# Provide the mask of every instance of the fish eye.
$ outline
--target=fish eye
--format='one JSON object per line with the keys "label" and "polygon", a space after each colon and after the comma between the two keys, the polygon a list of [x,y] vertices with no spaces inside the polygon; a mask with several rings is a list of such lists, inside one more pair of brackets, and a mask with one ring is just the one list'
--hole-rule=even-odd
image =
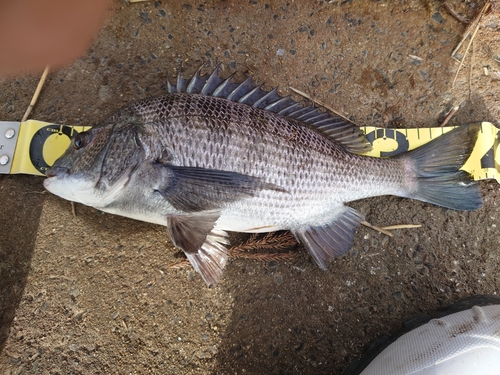
{"label": "fish eye", "polygon": [[90,133],[85,132],[77,134],[73,139],[72,142],[73,147],[77,150],[78,150],[84,147],[90,143],[91,138],[89,134]]}

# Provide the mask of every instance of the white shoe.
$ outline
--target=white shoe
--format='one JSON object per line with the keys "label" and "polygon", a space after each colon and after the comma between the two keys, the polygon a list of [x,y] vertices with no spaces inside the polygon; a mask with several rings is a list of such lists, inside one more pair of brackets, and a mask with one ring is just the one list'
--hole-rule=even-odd
{"label": "white shoe", "polygon": [[415,328],[415,324],[400,337],[391,341],[385,349],[372,347],[369,351],[372,358],[381,351],[368,365],[361,363],[357,366],[353,366],[343,375],[484,375],[500,375],[500,298],[496,297],[474,296],[451,306],[452,310],[437,315]]}

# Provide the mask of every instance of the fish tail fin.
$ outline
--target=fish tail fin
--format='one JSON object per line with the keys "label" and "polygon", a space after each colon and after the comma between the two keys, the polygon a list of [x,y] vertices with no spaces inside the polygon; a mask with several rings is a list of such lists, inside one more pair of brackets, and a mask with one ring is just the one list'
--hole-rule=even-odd
{"label": "fish tail fin", "polygon": [[408,189],[408,197],[452,209],[461,210],[476,210],[482,206],[482,200],[478,186],[469,173],[460,169],[469,157],[476,142],[480,128],[480,124],[464,125],[457,128],[420,147],[401,156],[410,166],[416,174],[416,178],[411,183]]}

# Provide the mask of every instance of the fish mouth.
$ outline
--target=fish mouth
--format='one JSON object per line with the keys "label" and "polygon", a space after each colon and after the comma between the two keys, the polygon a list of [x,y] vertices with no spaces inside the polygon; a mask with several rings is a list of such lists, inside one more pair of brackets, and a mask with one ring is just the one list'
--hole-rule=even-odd
{"label": "fish mouth", "polygon": [[92,189],[96,186],[98,179],[95,181],[75,182],[75,176],[70,175],[70,169],[66,167],[55,166],[45,172],[46,179],[43,182],[44,188],[54,194],[69,200],[79,202],[81,201],[78,196],[80,194],[88,191]]}
{"label": "fish mouth", "polygon": [[43,185],[48,191],[51,183],[56,181],[57,180],[61,180],[68,177],[69,175],[69,168],[57,166],[51,168],[45,172],[45,176],[48,177],[43,181]]}
{"label": "fish mouth", "polygon": [[58,166],[56,166],[51,168],[45,172],[45,176],[48,178],[58,177],[59,178],[63,178],[68,176],[69,174],[69,168]]}

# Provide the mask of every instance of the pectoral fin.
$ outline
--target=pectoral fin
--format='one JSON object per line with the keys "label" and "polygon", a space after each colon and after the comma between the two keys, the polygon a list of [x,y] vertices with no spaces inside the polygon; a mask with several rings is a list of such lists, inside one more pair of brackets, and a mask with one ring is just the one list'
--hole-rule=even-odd
{"label": "pectoral fin", "polygon": [[203,212],[177,215],[169,215],[167,218],[167,224],[171,238],[175,246],[182,249],[195,270],[199,273],[208,285],[216,284],[220,278],[227,261],[227,251],[224,245],[228,243],[227,234],[220,230],[214,229],[215,224],[220,214],[218,211]]}
{"label": "pectoral fin", "polygon": [[160,163],[156,163],[152,164],[158,175],[158,180],[156,190],[177,209],[187,212],[195,212],[219,209],[227,203],[243,198],[257,195],[262,190],[268,189],[286,192],[285,190],[276,185],[266,182],[261,178],[228,171],[217,170],[194,167],[188,167],[176,166]]}
{"label": "pectoral fin", "polygon": [[320,226],[311,226],[299,229],[294,231],[294,235],[300,240],[308,250],[316,262],[322,269],[326,270],[329,262],[334,257],[344,255],[352,245],[354,237],[354,233],[360,222],[364,220],[363,216],[354,209],[347,207],[343,207],[330,224]]}

